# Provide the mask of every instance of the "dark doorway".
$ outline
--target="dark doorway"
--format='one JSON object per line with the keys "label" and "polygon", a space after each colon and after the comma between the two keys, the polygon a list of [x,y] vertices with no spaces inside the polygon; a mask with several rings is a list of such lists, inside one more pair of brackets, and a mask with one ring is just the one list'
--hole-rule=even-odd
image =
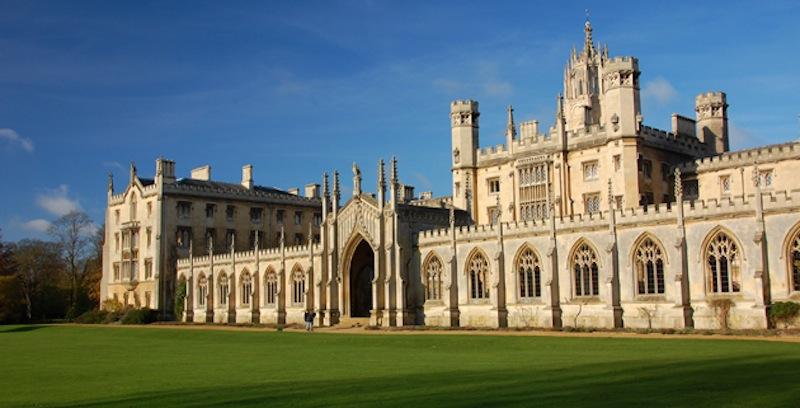
{"label": "dark doorway", "polygon": [[374,254],[369,244],[363,239],[358,245],[354,251],[350,266],[350,279],[349,283],[350,299],[350,317],[369,317],[372,306],[372,281],[374,277]]}

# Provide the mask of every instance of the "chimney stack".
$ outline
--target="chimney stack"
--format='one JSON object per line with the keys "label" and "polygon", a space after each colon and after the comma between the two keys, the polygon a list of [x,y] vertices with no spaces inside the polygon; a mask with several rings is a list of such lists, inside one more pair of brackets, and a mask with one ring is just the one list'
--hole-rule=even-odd
{"label": "chimney stack", "polygon": [[242,167],[242,178],[241,183],[244,187],[248,189],[252,189],[254,185],[253,182],[253,167],[250,163]]}
{"label": "chimney stack", "polygon": [[199,180],[208,181],[211,179],[211,165],[205,165],[191,170],[191,174],[190,178],[195,180]]}

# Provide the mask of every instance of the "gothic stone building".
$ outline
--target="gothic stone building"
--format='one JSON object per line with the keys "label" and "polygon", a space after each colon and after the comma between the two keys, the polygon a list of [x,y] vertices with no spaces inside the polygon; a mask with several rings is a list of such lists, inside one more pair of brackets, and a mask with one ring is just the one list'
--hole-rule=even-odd
{"label": "gothic stone building", "polygon": [[476,101],[461,100],[451,103],[453,197],[405,201],[393,159],[387,188],[381,161],[376,194],[362,193],[360,171],[354,166],[353,197],[340,206],[339,175],[335,172],[332,192],[325,175],[318,209],[321,213],[320,240],[292,246],[280,238],[277,247],[180,258],[177,262],[175,279],[186,282],[185,320],[199,322],[300,323],[305,309],[317,312],[318,325],[333,325],[358,317],[380,326],[419,325],[505,327],[546,327],[719,328],[718,298],[732,302],[728,324],[734,328],[767,328],[767,309],[773,302],[800,299],[800,184],[791,176],[800,170],[800,141],[729,152],[726,95],[721,92],[703,93],[695,99],[695,119],[673,114],[671,131],[644,126],[640,109],[638,60],[632,57],[608,57],[608,48],[595,45],[588,21],[583,50],[572,51],[564,73],[564,93],[557,98],[555,125],[540,130],[537,120],[516,124],[509,107],[505,145],[481,149],[479,141],[479,109]]}
{"label": "gothic stone building", "polygon": [[135,166],[131,164],[130,179],[124,191],[116,193],[111,178],[108,185],[108,205],[106,213],[103,275],[101,285],[101,294],[104,299],[115,299],[127,305],[160,309],[166,313],[171,312],[175,290],[176,259],[195,255],[261,248],[277,245],[283,231],[294,244],[304,243],[310,237],[318,240],[322,215],[320,211],[319,184],[306,185],[305,197],[301,197],[297,189],[287,192],[272,188],[255,185],[253,181],[253,166],[243,166],[241,183],[228,183],[211,180],[211,166],[205,166],[192,170],[190,178],[176,178],[174,161],[157,159],[155,178],[139,177]]}

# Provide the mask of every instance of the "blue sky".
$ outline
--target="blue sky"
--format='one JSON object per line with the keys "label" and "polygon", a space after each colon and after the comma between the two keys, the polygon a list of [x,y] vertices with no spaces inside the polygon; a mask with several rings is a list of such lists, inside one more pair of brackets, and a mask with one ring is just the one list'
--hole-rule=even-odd
{"label": "blue sky", "polygon": [[322,172],[339,168],[349,186],[350,164],[357,160],[365,176],[365,189],[374,190],[376,161],[397,154],[401,180],[439,195],[449,194],[449,101],[468,97],[481,102],[481,145],[502,143],[506,105],[513,104],[518,121],[536,118],[549,127],[570,47],[582,45],[584,9],[590,8],[595,40],[609,45],[610,55],[633,55],[640,59],[645,124],[667,129],[671,112],[692,115],[694,95],[708,90],[727,91],[733,149],[797,139],[800,134],[800,23],[800,2],[614,2],[612,7],[599,2],[445,2],[332,1],[310,2],[84,2],[0,1],[0,227],[5,240],[42,236],[48,222],[71,209],[82,209],[100,224],[104,215],[106,174],[113,171],[118,189],[127,183],[128,163],[135,160],[142,176],[152,176],[158,155],[176,160],[178,176],[187,176],[191,168],[210,163],[214,179],[239,181],[243,164],[253,163],[256,183],[284,188],[320,181]]}

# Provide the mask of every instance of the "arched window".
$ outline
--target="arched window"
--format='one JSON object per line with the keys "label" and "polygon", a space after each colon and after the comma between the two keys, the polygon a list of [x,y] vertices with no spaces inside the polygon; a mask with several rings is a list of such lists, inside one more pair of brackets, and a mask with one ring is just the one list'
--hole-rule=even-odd
{"label": "arched window", "polygon": [[425,288],[426,300],[440,300],[442,291],[442,277],[443,265],[441,260],[435,254],[431,254],[428,258],[424,267],[426,287]]}
{"label": "arched window", "polygon": [[470,296],[471,299],[476,300],[489,299],[489,294],[488,278],[489,272],[489,264],[486,258],[481,251],[476,251],[471,257],[468,263],[467,262]]}
{"label": "arched window", "polygon": [[268,269],[264,280],[265,306],[275,305],[277,301],[278,283],[277,275],[272,269]]}
{"label": "arched window", "polygon": [[252,278],[249,272],[245,271],[242,275],[240,284],[241,292],[242,305],[250,305],[252,296]]}
{"label": "arched window", "polygon": [[740,282],[739,280],[741,259],[737,245],[729,235],[719,230],[707,244],[705,258],[707,262],[708,271],[709,287],[713,293],[732,293],[740,291]]}
{"label": "arched window", "polygon": [[208,294],[208,281],[205,275],[201,274],[198,278],[198,287],[197,289],[198,297],[197,301],[199,306],[206,306],[206,301]]}
{"label": "arched window", "polygon": [[528,299],[537,297],[541,297],[541,272],[538,258],[531,248],[526,247],[517,259],[516,267],[520,299]]}
{"label": "arched window", "polygon": [[572,261],[573,263],[575,297],[595,296],[599,295],[599,274],[598,270],[597,256],[595,252],[586,242],[580,244],[574,253]]}
{"label": "arched window", "polygon": [[296,266],[292,274],[292,285],[293,291],[292,298],[292,302],[297,305],[302,305],[305,301],[305,291],[306,285],[305,278],[305,274],[299,266]]}
{"label": "arched window", "polygon": [[218,280],[219,292],[219,305],[228,305],[229,289],[228,278],[226,274],[222,272]]}
{"label": "arched window", "polygon": [[665,263],[664,253],[660,245],[649,237],[645,237],[636,248],[634,255],[634,263],[637,282],[637,293],[640,295],[656,295],[665,293],[664,267]]}
{"label": "arched window", "polygon": [[791,267],[792,287],[793,291],[800,291],[800,231],[798,231],[790,245],[789,261],[790,259]]}

